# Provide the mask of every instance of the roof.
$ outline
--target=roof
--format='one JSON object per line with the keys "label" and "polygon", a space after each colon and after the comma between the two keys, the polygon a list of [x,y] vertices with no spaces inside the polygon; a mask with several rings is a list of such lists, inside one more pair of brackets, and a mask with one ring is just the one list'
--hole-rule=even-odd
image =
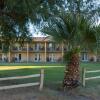
{"label": "roof", "polygon": [[42,41],[40,42],[47,41],[54,41],[51,39],[53,38],[49,36],[47,37],[33,37],[33,41]]}

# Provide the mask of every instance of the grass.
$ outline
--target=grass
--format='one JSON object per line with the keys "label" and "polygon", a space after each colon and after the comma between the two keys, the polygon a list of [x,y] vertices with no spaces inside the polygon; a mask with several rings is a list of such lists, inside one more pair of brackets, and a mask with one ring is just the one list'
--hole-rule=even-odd
{"label": "grass", "polygon": [[[45,82],[44,82],[46,86],[52,83],[54,84],[62,80],[63,78],[64,70],[64,66],[41,66],[43,67],[39,66],[27,66],[27,69],[26,66],[19,66],[17,67],[16,65],[14,69],[13,67],[15,66],[7,67],[7,66],[1,66],[2,71],[1,69],[0,72],[0,77],[4,77],[15,76],[20,76],[33,74],[38,73],[40,73],[40,68],[44,68],[45,72]],[[25,80],[27,79],[25,79],[17,81],[16,80],[13,82],[11,83],[18,83],[31,82],[35,80],[35,81],[38,79],[34,79],[33,78],[29,79]],[[3,68],[4,67],[6,67],[4,69],[4,71]],[[6,68],[7,68],[7,70],[5,70]],[[9,70],[8,70],[9,67],[10,69]],[[6,80],[5,83],[7,83]],[[12,71],[11,69],[12,68]]]}
{"label": "grass", "polygon": [[37,63],[39,62],[35,63],[36,62],[32,63],[0,63],[0,66],[41,66],[39,65],[44,66],[45,65],[46,66],[50,66],[48,65],[53,66],[57,66],[55,65],[59,66],[64,65],[63,63],[48,63],[50,62],[46,63],[45,62],[43,63],[44,62]]}
{"label": "grass", "polygon": [[[46,86],[49,86],[51,83],[53,87],[54,84],[54,87],[58,84],[62,82],[64,75],[64,70],[65,68],[63,63],[57,63],[59,64],[55,63],[45,63],[47,64],[43,63],[33,63],[35,64],[31,63],[30,64],[20,63],[22,64],[18,63],[17,64],[13,63],[7,64],[8,63],[4,64],[2,62],[2,66],[0,66],[0,77],[16,76],[27,75],[31,74],[40,73],[40,69],[43,68],[44,68],[45,72],[45,82],[44,82]],[[84,68],[83,67],[88,69],[90,70],[94,70],[99,69],[100,71],[100,63],[81,63],[80,67],[81,65],[80,69]],[[35,80],[32,78],[30,79],[23,79],[22,82],[29,82]],[[87,75],[87,77],[90,76],[100,75],[100,73],[97,73],[93,74]],[[21,80],[17,81],[16,79],[14,82],[21,82]],[[96,82],[92,83],[96,85],[98,84],[98,80],[96,84]],[[91,81],[90,83],[89,81],[87,85],[91,85]],[[5,83],[7,83],[6,81]]]}
{"label": "grass", "polygon": [[[27,64],[23,63],[19,64],[9,63],[11,64],[2,64],[0,67],[0,77],[17,76],[27,75],[31,74],[40,73],[40,69],[43,68],[45,70],[45,74],[44,87],[46,87],[53,90],[57,90],[58,92],[58,88],[62,86],[62,82],[64,75],[64,68],[65,70],[64,64],[60,63],[56,64],[58,63],[40,63],[36,64],[38,63],[32,64],[34,63]],[[99,97],[100,89],[100,79],[96,79],[94,80],[90,80],[86,82],[86,87],[84,88],[81,86],[71,92],[78,95],[89,97],[88,96],[94,100],[98,100],[100,99],[96,99],[94,98],[99,98],[100,96]],[[23,83],[31,82],[35,81],[39,81],[39,77],[37,80],[37,78],[33,79],[35,78],[32,78],[28,79],[8,81],[4,81],[0,82],[1,87],[3,85],[7,85]],[[100,70],[100,63],[81,63],[80,66],[80,71],[83,68],[85,68],[89,70]],[[95,74],[91,74],[87,75],[87,77],[89,76],[93,76],[100,75],[100,73],[93,73]],[[54,91],[53,93],[55,94]]]}

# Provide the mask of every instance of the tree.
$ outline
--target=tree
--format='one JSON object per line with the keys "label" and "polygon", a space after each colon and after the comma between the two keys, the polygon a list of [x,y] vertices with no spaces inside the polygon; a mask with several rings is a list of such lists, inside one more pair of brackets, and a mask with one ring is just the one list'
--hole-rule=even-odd
{"label": "tree", "polygon": [[[78,0],[80,2],[77,2],[77,0],[37,0],[38,1],[30,0],[21,0],[23,1],[17,0],[0,0],[0,40],[4,40],[6,44],[10,44],[17,41],[22,40],[20,41],[27,40],[27,38],[31,37],[32,33],[31,35],[28,28],[30,22],[34,22],[36,24],[40,25],[41,20],[44,21],[45,21],[51,16],[53,16],[58,15],[61,10],[63,10],[70,9],[72,13],[73,12],[76,5],[77,4],[80,7],[83,1],[84,0]],[[95,12],[95,8],[97,9],[92,3],[93,0],[85,0],[84,4],[85,3],[90,6],[87,6],[89,7],[83,5],[85,10],[85,14],[88,13],[92,16],[96,14]],[[77,9],[80,13],[80,10],[77,6]],[[88,10],[88,12],[87,13],[87,9],[89,8],[92,10]],[[92,12],[92,14],[89,13],[90,12]],[[76,2],[76,4],[74,3]]]}
{"label": "tree", "polygon": [[27,0],[21,0],[23,1],[17,0],[0,0],[0,40],[1,42],[4,41],[6,45],[9,45],[13,43],[14,42],[19,41],[24,42],[22,41],[26,40],[32,36],[32,34],[30,34],[29,29],[29,24],[33,22],[36,23],[38,22],[39,18],[38,19],[39,11],[39,10],[43,4],[45,0],[41,1],[43,0],[36,0],[38,1],[30,0],[31,1]]}
{"label": "tree", "polygon": [[[93,3],[92,0],[85,0],[87,1],[79,0],[67,0],[67,4],[68,6],[66,10],[61,10],[58,15],[54,15],[48,20],[48,24],[45,25],[42,31],[46,34],[53,36],[54,40],[62,42],[67,45],[69,49],[67,53],[64,58],[67,58],[66,72],[65,75],[63,82],[63,87],[69,87],[71,88],[75,87],[79,85],[79,63],[80,59],[79,55],[82,49],[85,48],[93,50],[93,47],[96,47],[96,33],[94,28],[93,27],[95,24],[92,23],[95,22],[95,17],[98,13],[98,9],[92,8],[94,9],[90,10],[88,5],[86,4],[89,3],[90,3],[90,6]],[[95,13],[94,15],[92,11],[94,11],[96,14]]]}
{"label": "tree", "polygon": [[97,45],[97,60],[100,61],[100,23],[99,25],[95,27],[96,33]]}
{"label": "tree", "polygon": [[[29,24],[31,23],[35,23],[33,24],[39,25],[41,21],[41,20],[45,19],[44,20],[48,18],[52,10],[53,13],[56,8],[57,9],[55,6],[52,6],[56,4],[56,5],[59,4],[57,5],[61,4],[60,0],[30,0],[0,0],[0,44],[4,43],[2,44],[8,47],[6,48],[9,48],[8,44],[9,45],[11,45],[15,43],[16,42],[20,42],[22,45],[24,41],[29,41],[32,36],[32,35],[29,30]],[[56,2],[57,1],[58,1],[60,2]],[[55,9],[53,9],[54,7]]]}
{"label": "tree", "polygon": [[[92,23],[95,19],[96,18],[94,17],[99,15],[98,11],[100,11],[99,5],[95,5],[95,4],[94,0],[36,0],[38,1],[30,0],[0,0],[0,38],[1,44],[3,41],[5,45],[10,45],[15,42],[18,41],[24,42],[23,41],[28,39],[31,35],[29,32],[28,27],[29,23],[32,22],[33,22],[39,25],[42,19],[42,21],[46,21],[51,17],[55,19],[54,22],[53,27],[49,27],[48,32],[46,27],[46,31],[49,35],[49,33],[55,37],[55,38],[62,39],[62,41],[68,43],[72,45],[69,45],[72,50],[74,57],[70,56],[72,62],[70,63],[69,64],[69,70],[72,68],[72,74],[69,76],[71,76],[73,80],[71,81],[77,85],[78,77],[76,79],[71,75],[73,74],[74,76],[74,68],[71,67],[70,67],[72,63],[75,62],[75,66],[76,66],[75,70],[78,69],[79,66],[78,61],[79,61],[78,56],[76,52],[80,45],[77,44],[80,43],[75,41],[81,41],[81,37],[85,37],[83,38],[87,40],[86,41],[92,44],[95,41],[92,29],[93,29],[90,23],[92,21]],[[62,18],[62,12],[68,12],[63,14],[65,15]],[[68,18],[64,17],[67,13],[68,14]],[[88,19],[92,19],[91,20],[90,22],[88,22]],[[75,58],[77,59],[76,61],[71,58]],[[56,30],[52,29],[54,26]],[[77,71],[76,76],[78,76]],[[68,75],[64,78],[66,79]],[[87,25],[86,26],[86,27],[83,26]],[[82,34],[79,33],[83,32],[82,33]],[[89,34],[92,33],[92,35]],[[88,38],[91,37],[91,39]],[[87,32],[88,34],[85,33]],[[57,32],[57,37],[56,35]],[[70,86],[72,85],[71,83]],[[83,34],[84,32],[84,36]]]}

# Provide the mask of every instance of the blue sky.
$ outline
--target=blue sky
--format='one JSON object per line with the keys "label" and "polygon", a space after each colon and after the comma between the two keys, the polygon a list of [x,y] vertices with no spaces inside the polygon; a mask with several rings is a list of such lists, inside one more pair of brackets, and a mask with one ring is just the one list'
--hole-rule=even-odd
{"label": "blue sky", "polygon": [[31,24],[30,25],[30,32],[32,33],[33,37],[44,37],[44,35],[36,28],[37,27]]}

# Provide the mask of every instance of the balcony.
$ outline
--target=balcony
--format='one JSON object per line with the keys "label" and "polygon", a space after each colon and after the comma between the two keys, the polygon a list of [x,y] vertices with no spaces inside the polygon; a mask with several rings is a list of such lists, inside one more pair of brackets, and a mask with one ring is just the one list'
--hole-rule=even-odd
{"label": "balcony", "polygon": [[[45,47],[44,46],[42,47],[37,48],[29,47],[28,50],[30,52],[45,52]],[[54,48],[50,47],[48,47],[46,48],[47,52],[62,52],[62,48],[58,47],[52,47]],[[13,46],[12,51],[19,52],[17,51],[21,51],[26,52],[27,50],[27,48],[25,47],[22,48],[14,47]]]}
{"label": "balcony", "polygon": [[34,48],[33,51],[36,52],[45,52],[45,48],[43,47],[39,47],[41,48]]}
{"label": "balcony", "polygon": [[59,47],[58,47],[54,49],[56,50],[54,51],[60,52],[63,50]]}
{"label": "balcony", "polygon": [[25,47],[22,48],[14,47],[13,46],[12,51],[18,51],[16,52],[21,51],[27,51],[27,48]]}
{"label": "balcony", "polygon": [[27,51],[27,48],[25,47],[24,46],[23,48],[19,50],[23,51]]}
{"label": "balcony", "polygon": [[17,47],[13,47],[12,50],[13,51],[18,51],[18,48]]}
{"label": "balcony", "polygon": [[33,48],[32,47],[28,47],[30,48],[27,50],[32,51],[33,51]]}
{"label": "balcony", "polygon": [[61,52],[63,50],[59,47],[47,47],[47,52]]}

